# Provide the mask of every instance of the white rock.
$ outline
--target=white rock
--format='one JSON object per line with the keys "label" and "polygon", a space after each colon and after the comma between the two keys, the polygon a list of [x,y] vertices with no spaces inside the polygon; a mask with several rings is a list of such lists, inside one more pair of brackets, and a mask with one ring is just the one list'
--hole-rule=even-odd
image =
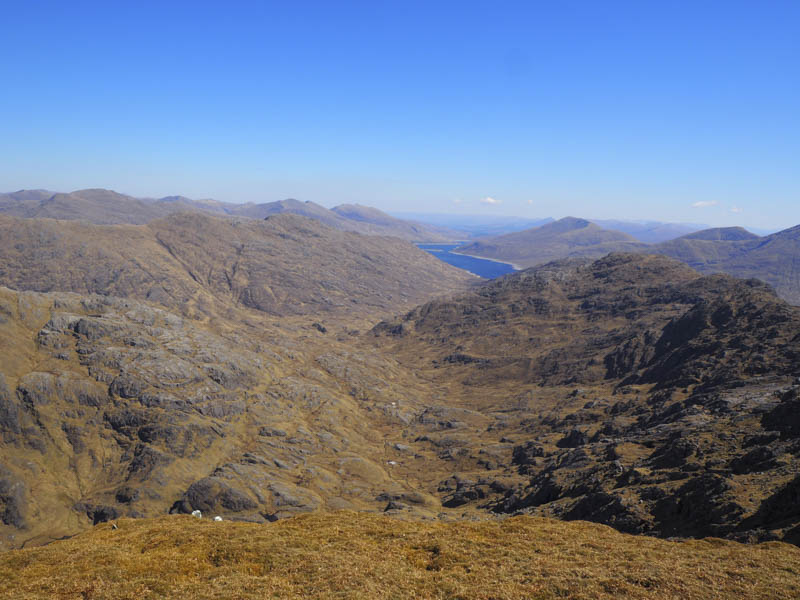
{"label": "white rock", "polygon": [[193,510],[191,514],[193,517],[200,518],[202,517],[202,514],[200,510]]}
{"label": "white rock", "polygon": [[220,516],[215,516],[214,519],[215,522],[219,522],[223,521],[222,517]]}

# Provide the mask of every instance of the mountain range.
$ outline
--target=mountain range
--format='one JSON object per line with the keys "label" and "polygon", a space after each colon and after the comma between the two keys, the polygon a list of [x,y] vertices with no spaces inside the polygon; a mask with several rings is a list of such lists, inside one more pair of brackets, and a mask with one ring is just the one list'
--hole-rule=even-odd
{"label": "mountain range", "polygon": [[144,224],[177,212],[196,211],[228,216],[262,219],[268,216],[285,213],[310,217],[336,229],[372,235],[394,236],[411,241],[428,242],[452,241],[463,238],[463,234],[446,228],[401,220],[373,208],[349,204],[329,209],[309,201],[303,202],[293,199],[257,204],[253,203],[237,204],[208,200],[194,200],[181,196],[170,196],[158,199],[136,198],[105,189],[87,189],[66,193],[56,193],[45,190],[24,190],[0,195],[0,213],[23,218],[47,218],[63,220],[81,220],[96,224]]}
{"label": "mountain range", "polygon": [[[35,217],[68,220],[83,220],[97,224],[143,224],[176,212],[201,211],[213,214],[259,219],[284,212],[313,218],[337,229],[375,235],[389,235],[416,242],[448,242],[494,236],[528,229],[553,222],[553,218],[531,219],[517,217],[482,215],[442,215],[422,213],[396,213],[395,217],[374,208],[355,204],[345,204],[329,209],[313,202],[290,199],[264,203],[227,203],[209,199],[197,200],[178,195],[159,198],[137,198],[105,189],[88,189],[65,193],[57,193],[45,190],[24,190],[0,195],[0,214],[31,218]],[[703,225],[613,220],[592,220],[601,227],[626,233],[645,243],[657,243],[707,228]]]}

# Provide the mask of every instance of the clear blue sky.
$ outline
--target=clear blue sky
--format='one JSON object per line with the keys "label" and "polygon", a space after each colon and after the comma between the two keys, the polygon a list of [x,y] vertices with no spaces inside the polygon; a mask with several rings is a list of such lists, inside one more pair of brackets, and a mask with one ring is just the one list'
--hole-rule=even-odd
{"label": "clear blue sky", "polygon": [[158,2],[3,2],[0,46],[0,192],[32,187],[65,191],[101,186],[140,196],[179,194],[238,202],[296,198],[328,205],[354,201],[388,210],[625,218],[779,227],[800,223],[800,1],[466,2],[372,2]]}

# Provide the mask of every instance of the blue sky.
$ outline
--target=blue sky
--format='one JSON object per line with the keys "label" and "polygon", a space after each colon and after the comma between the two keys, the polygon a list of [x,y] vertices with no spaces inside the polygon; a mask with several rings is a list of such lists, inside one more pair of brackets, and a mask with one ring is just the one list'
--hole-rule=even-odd
{"label": "blue sky", "polygon": [[140,196],[179,194],[237,202],[297,198],[327,205],[353,201],[393,211],[484,213],[530,216],[651,219],[778,228],[800,223],[800,2],[710,2],[563,2],[236,2],[226,3],[4,2],[0,51],[0,192],[32,187],[62,190],[101,186]]}

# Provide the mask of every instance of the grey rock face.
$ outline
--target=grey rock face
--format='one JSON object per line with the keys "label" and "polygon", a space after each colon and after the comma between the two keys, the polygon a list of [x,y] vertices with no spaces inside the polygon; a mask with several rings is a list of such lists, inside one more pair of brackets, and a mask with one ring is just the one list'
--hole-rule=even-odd
{"label": "grey rock face", "polygon": [[24,516],[26,501],[26,487],[24,483],[16,477],[7,469],[2,465],[0,465],[0,521],[5,524],[20,529],[24,528],[26,524]]}

